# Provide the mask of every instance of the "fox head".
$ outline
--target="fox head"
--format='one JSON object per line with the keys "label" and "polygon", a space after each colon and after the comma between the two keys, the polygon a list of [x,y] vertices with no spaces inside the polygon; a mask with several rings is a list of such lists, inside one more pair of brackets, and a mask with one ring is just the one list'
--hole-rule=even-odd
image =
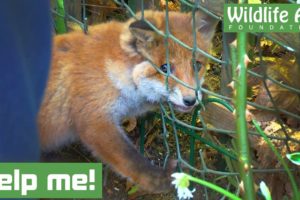
{"label": "fox head", "polygon": [[[192,110],[194,106],[198,104],[197,99],[201,100],[202,96],[200,90],[198,92],[179,83],[170,77],[166,81],[166,77],[155,68],[153,64],[160,68],[162,72],[167,73],[168,68],[167,61],[167,50],[169,55],[170,73],[193,88],[197,88],[196,75],[199,81],[198,84],[202,85],[207,59],[206,57],[197,52],[195,56],[197,62],[192,62],[192,51],[182,46],[171,38],[166,39],[161,35],[166,33],[166,26],[165,13],[156,11],[145,11],[144,18],[156,27],[161,34],[157,33],[150,25],[143,20],[129,20],[123,35],[121,35],[121,46],[131,57],[140,56],[144,61],[134,66],[132,74],[134,82],[137,88],[146,98],[150,102],[157,102],[167,100],[171,102],[177,111],[186,112]],[[170,34],[190,47],[193,47],[193,22],[191,14],[174,12],[169,12],[169,30]],[[195,16],[195,22],[196,40],[198,48],[208,52],[211,46],[211,41],[214,35],[215,29],[218,21],[203,13],[197,12]],[[168,50],[166,44],[168,42]]]}

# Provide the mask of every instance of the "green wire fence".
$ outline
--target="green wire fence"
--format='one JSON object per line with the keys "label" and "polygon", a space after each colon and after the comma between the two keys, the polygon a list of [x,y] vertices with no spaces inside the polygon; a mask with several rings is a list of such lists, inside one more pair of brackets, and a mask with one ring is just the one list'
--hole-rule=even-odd
{"label": "green wire fence", "polygon": [[[277,87],[281,88],[300,96],[300,87],[293,87],[289,84],[283,81],[278,80],[264,72],[259,73],[248,66],[248,60],[247,39],[255,37],[257,45],[265,38],[272,41],[289,52],[298,54],[298,47],[281,35],[271,34],[266,35],[262,34],[256,34],[238,33],[235,39],[237,44],[228,42],[230,35],[222,32],[223,46],[222,59],[213,56],[197,47],[196,35],[194,30],[193,36],[194,41],[192,46],[187,45],[170,33],[168,25],[169,21],[168,17],[169,13],[168,6],[165,7],[165,13],[166,27],[163,33],[152,24],[141,16],[149,26],[160,35],[165,38],[165,44],[168,48],[168,40],[172,40],[187,49],[191,51],[192,61],[195,67],[195,56],[196,52],[205,56],[218,65],[221,66],[227,77],[227,83],[233,82],[233,96],[226,94],[221,94],[201,87],[197,75],[195,79],[198,85],[194,88],[185,83],[170,73],[169,54],[168,49],[166,53],[166,62],[168,65],[168,73],[163,73],[154,63],[152,66],[165,76],[166,86],[168,89],[168,80],[173,79],[186,87],[206,94],[208,98],[203,99],[199,106],[192,112],[190,124],[178,118],[170,103],[164,104],[160,104],[160,113],[155,113],[155,118],[160,120],[162,127],[162,134],[166,152],[164,162],[164,166],[170,157],[171,151],[168,140],[173,136],[176,146],[176,157],[181,166],[190,169],[190,174],[200,177],[205,181],[208,175],[214,175],[218,177],[214,180],[227,180],[228,184],[226,189],[229,189],[239,196],[243,196],[243,199],[257,199],[257,193],[254,189],[254,175],[264,173],[280,173],[285,172],[290,180],[293,194],[293,199],[300,199],[299,186],[299,180],[295,180],[295,173],[298,173],[297,168],[287,164],[285,160],[271,142],[275,140],[283,141],[288,152],[290,151],[289,144],[294,143],[300,145],[300,140],[292,137],[287,133],[286,126],[283,121],[281,115],[285,115],[295,120],[300,121],[299,113],[279,107],[273,97],[268,84],[270,82]],[[251,151],[249,137],[262,137],[269,147],[276,155],[280,164],[283,168],[264,169],[254,168],[251,159]],[[193,28],[195,30],[195,14],[198,9],[217,19],[222,19],[222,4],[230,2],[239,3],[246,3],[246,0],[232,1],[224,1],[220,0],[212,1],[202,1],[178,0],[181,6],[181,10],[192,12]],[[269,135],[265,134],[257,121],[253,119],[246,119],[248,105],[259,110],[271,112],[279,123],[284,133],[284,136]],[[205,115],[206,110],[210,108],[211,105],[215,105],[231,114],[236,125],[233,129],[229,129],[210,126],[206,121],[210,118]],[[262,81],[262,86],[266,91],[270,102],[273,106],[266,106],[247,100],[247,77],[257,78],[255,79]],[[61,24],[63,20],[69,19],[79,24],[86,33],[88,31],[87,27],[86,2],[82,0],[82,5],[83,19],[76,19],[64,12],[62,0],[57,0],[58,4],[57,9],[52,10],[56,15],[56,20],[55,24],[59,25],[58,33],[65,32],[65,26]],[[203,154],[203,148],[211,148],[218,152],[223,158],[226,164],[223,170],[216,170],[208,168]],[[144,12],[144,1],[129,0],[128,2],[115,0],[115,2],[125,10],[132,17],[137,18],[136,11]],[[180,139],[178,132],[185,134],[189,137],[189,157],[187,161],[182,154]],[[140,136],[140,151],[144,154],[145,130],[145,118],[138,120]],[[218,143],[210,135],[211,131],[226,138]],[[262,51],[259,47],[259,64],[261,68],[265,68],[263,60]],[[205,145],[202,149],[196,149],[197,141]],[[195,163],[198,158],[201,164],[201,168],[197,168]],[[209,195],[205,187],[205,198],[209,200]],[[298,42],[300,37],[298,35],[295,37]],[[168,0],[166,0],[166,5],[168,5]],[[293,0],[289,3],[295,3]]]}

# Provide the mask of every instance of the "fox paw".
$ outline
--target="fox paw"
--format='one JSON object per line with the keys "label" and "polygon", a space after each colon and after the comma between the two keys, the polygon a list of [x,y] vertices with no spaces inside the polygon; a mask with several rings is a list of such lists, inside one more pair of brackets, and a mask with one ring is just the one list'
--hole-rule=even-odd
{"label": "fox paw", "polygon": [[150,192],[153,193],[166,193],[171,191],[172,189],[171,180],[172,182],[171,174],[175,172],[176,171],[177,163],[178,163],[177,160],[170,160],[167,164],[166,168],[164,169],[160,169],[160,171],[159,172],[154,174],[151,176],[151,180],[147,183],[149,183],[147,187],[144,187],[145,190]]}

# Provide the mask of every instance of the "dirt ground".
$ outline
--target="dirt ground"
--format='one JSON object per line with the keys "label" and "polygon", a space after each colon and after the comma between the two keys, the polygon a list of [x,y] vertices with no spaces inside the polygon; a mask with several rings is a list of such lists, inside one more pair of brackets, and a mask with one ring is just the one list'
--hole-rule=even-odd
{"label": "dirt ground", "polygon": [[[110,167],[104,164],[103,167],[103,200],[172,200],[177,199],[175,189],[167,194],[148,194],[141,191],[136,192],[128,196],[128,192],[133,185],[127,182],[125,178],[122,177],[110,169]],[[88,150],[83,147],[80,143],[75,143],[58,150],[54,152],[47,153],[43,153],[41,159],[44,162],[97,162],[97,160],[92,156]],[[163,162],[165,154],[166,153],[162,142],[161,133],[160,126],[156,121],[149,124],[147,128],[146,138],[145,143],[145,154],[148,159],[156,165],[161,166]],[[129,138],[130,138],[138,149],[139,143],[139,132],[136,127],[128,133]],[[195,185],[196,190],[193,194],[194,196],[194,200],[198,200],[205,199],[205,192],[203,187]],[[182,146],[183,156],[188,158],[188,154],[185,153],[189,151],[189,147],[184,141],[189,141],[187,136],[182,135],[179,141],[183,141]],[[221,196],[212,191],[208,190],[210,200],[211,199],[217,199]],[[176,146],[174,141],[170,139],[169,144],[171,150],[175,153]]]}
{"label": "dirt ground", "polygon": [[[127,183],[126,179],[117,174],[113,171],[106,165],[103,165],[103,196],[102,200],[171,200],[176,199],[175,194],[175,190],[167,194],[146,194],[142,192],[137,192],[132,195],[128,195]],[[43,162],[96,162],[96,160],[90,156],[88,152],[79,144],[72,144],[72,145],[64,148],[58,151],[49,153],[43,153],[41,158]]]}
{"label": "dirt ground", "polygon": [[[137,192],[132,195],[128,195],[127,185],[131,185],[126,182],[126,179],[117,174],[113,171],[105,164],[103,167],[103,196],[102,200],[172,200],[176,199],[176,193],[175,189],[169,193],[165,194],[146,194],[141,191]],[[74,144],[64,148],[58,151],[49,153],[43,153],[41,158],[43,162],[96,162],[96,160],[90,156],[88,152],[79,144]],[[194,195],[194,200],[199,200],[204,199],[204,192],[203,187],[197,186]]]}

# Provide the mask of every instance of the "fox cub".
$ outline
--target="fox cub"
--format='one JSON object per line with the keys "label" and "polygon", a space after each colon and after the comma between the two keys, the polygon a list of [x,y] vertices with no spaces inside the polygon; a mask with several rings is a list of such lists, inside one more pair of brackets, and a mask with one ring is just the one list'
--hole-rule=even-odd
{"label": "fox cub", "polygon": [[[201,99],[201,94],[179,84],[171,78],[168,79],[169,88],[167,89],[164,76],[155,69],[149,61],[150,60],[164,72],[167,72],[165,38],[158,34],[143,20],[130,19],[126,22],[118,22],[114,21],[90,27],[89,31],[86,35],[79,31],[57,36],[54,39],[51,70],[45,95],[40,109],[38,122],[39,122],[40,141],[44,151],[53,150],[71,141],[79,140],[97,157],[109,165],[116,171],[150,192],[166,192],[171,188],[169,170],[154,166],[136,150],[134,146],[129,140],[121,127],[121,123],[124,118],[138,116],[156,107],[160,101],[170,101],[178,111],[185,112],[191,111],[197,103],[196,96]],[[192,86],[196,86],[195,75],[203,79],[204,67],[198,72],[194,72],[191,62],[192,55],[190,50],[182,47],[169,38],[169,57],[172,74]],[[192,16],[186,13],[169,12],[169,27],[170,33],[183,42],[192,47],[193,43]],[[217,21],[200,12],[196,14],[195,26],[198,47],[209,52]],[[145,11],[144,17],[163,33],[166,31],[165,13],[157,11]],[[200,54],[196,54],[197,62],[205,64],[206,58]]]}

